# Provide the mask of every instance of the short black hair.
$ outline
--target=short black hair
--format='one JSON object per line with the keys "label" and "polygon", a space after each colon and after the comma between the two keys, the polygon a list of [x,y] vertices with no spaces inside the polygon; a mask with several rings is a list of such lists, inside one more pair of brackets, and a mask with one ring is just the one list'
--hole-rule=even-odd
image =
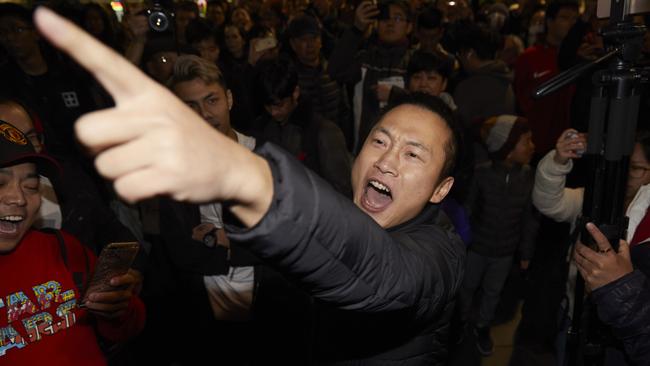
{"label": "short black hair", "polygon": [[415,93],[407,93],[391,100],[391,101],[382,111],[377,121],[379,121],[389,112],[394,109],[403,105],[412,105],[431,112],[439,116],[445,123],[451,132],[450,137],[443,147],[445,154],[445,160],[439,176],[438,184],[445,178],[454,176],[456,171],[456,165],[461,143],[462,134],[453,112],[446,102],[438,97],[423,93],[417,92]]}
{"label": "short black hair", "polygon": [[191,45],[211,38],[213,38],[216,44],[218,39],[215,32],[215,29],[210,21],[202,18],[195,18],[189,22],[187,26],[185,35],[187,43]]}
{"label": "short black hair", "polygon": [[25,7],[21,5],[14,3],[2,3],[0,6],[0,17],[9,17],[9,16],[18,18],[22,20],[31,25],[33,25],[33,10]]}
{"label": "short black hair", "polygon": [[416,51],[411,57],[407,69],[407,79],[408,81],[413,74],[424,71],[427,72],[433,71],[448,79],[453,69],[453,65],[451,59],[445,59],[429,52],[421,51]]}
{"label": "short black hair", "polygon": [[440,10],[432,6],[428,6],[417,16],[417,28],[434,29],[441,27],[443,19],[443,15]]}
{"label": "short black hair", "polygon": [[560,0],[556,1],[553,1],[548,4],[545,13],[545,20],[555,19],[560,10],[564,8],[572,8],[579,12],[579,5],[576,1],[566,0]]}
{"label": "short black hair", "polygon": [[198,6],[194,1],[184,0],[174,4],[174,12],[185,11],[194,13],[196,17],[199,17],[199,10]]}
{"label": "short black hair", "polygon": [[257,99],[263,105],[269,105],[277,102],[292,95],[295,89],[298,85],[298,76],[297,71],[292,61],[286,57],[281,57],[276,59],[271,59],[262,61],[256,65],[255,82],[254,82]]}
{"label": "short black hair", "polygon": [[496,56],[496,52],[501,48],[503,41],[502,37],[494,30],[493,30],[484,24],[467,24],[467,26],[457,30],[457,45],[459,51],[473,49],[479,59],[484,60],[493,60]]}
{"label": "short black hair", "polygon": [[391,4],[392,5],[396,6],[402,9],[406,16],[408,22],[412,22],[412,16],[410,7],[408,3],[404,0],[378,0],[377,6],[380,12],[379,19],[382,19],[382,16],[386,18],[389,14]]}

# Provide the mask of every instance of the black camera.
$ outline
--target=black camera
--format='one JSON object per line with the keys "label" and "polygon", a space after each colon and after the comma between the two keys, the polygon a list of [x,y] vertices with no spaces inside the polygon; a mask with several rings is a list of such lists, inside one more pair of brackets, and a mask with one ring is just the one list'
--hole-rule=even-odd
{"label": "black camera", "polygon": [[155,2],[152,8],[142,11],[141,14],[147,16],[148,22],[150,29],[156,32],[165,32],[173,26],[174,13],[165,9],[159,2]]}

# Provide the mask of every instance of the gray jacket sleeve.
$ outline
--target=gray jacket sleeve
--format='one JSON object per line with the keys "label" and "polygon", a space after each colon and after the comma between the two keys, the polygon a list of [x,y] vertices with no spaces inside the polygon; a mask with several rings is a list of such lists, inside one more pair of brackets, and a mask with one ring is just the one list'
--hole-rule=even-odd
{"label": "gray jacket sleeve", "polygon": [[337,193],[324,181],[272,144],[266,144],[256,152],[267,159],[272,171],[274,184],[274,196],[271,206],[259,223],[249,229],[228,228],[230,238],[244,245],[265,262],[301,284],[302,288],[318,299],[345,310],[372,312],[412,309],[421,314],[437,307],[444,297],[439,265],[429,257],[403,246],[348,199]]}

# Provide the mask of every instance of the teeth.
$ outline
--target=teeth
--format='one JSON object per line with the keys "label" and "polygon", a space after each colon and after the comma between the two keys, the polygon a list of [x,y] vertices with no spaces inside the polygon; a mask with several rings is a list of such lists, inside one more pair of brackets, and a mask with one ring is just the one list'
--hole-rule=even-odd
{"label": "teeth", "polygon": [[25,218],[22,216],[16,216],[10,215],[12,216],[8,216],[0,217],[0,220],[14,222],[18,222],[23,220]]}
{"label": "teeth", "polygon": [[369,182],[372,186],[380,190],[390,193],[390,189],[386,186],[374,180]]}

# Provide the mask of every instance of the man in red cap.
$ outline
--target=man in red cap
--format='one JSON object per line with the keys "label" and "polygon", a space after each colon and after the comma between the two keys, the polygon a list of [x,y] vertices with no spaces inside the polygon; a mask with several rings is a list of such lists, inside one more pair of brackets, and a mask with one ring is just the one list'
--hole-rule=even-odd
{"label": "man in red cap", "polygon": [[72,236],[62,232],[44,232],[31,229],[41,204],[40,174],[55,178],[59,169],[57,163],[46,155],[36,152],[26,136],[11,124],[0,120],[0,277],[11,281],[0,281],[0,363],[29,365],[38,363],[105,365],[106,359],[98,344],[98,336],[109,342],[117,342],[135,334],[144,326],[144,306],[132,293],[137,278],[130,272],[111,279],[112,291],[89,293],[83,310],[78,305],[78,300],[89,275],[95,264],[95,256]]}

